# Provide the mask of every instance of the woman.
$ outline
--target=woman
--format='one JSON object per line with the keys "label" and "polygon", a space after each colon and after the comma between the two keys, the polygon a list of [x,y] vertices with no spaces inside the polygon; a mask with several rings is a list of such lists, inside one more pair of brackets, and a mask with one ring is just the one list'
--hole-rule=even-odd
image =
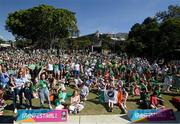
{"label": "woman", "polygon": [[41,73],[40,79],[38,85],[39,89],[39,93],[40,101],[41,108],[43,108],[44,104],[44,98],[45,98],[47,102],[50,109],[52,109],[52,107],[50,103],[49,91],[48,88],[46,79],[46,75],[43,73],[42,75]]}
{"label": "woman", "polygon": [[54,77],[58,80],[59,79],[59,75],[60,71],[59,70],[59,66],[58,62],[54,62],[53,67],[54,73]]}
{"label": "woman", "polygon": [[161,109],[166,108],[162,105],[160,105],[157,97],[157,92],[155,92],[151,95],[150,100],[150,107],[153,109]]}
{"label": "woman", "polygon": [[76,90],[73,92],[73,96],[71,98],[71,102],[69,108],[71,114],[72,112],[75,113],[75,114],[80,112],[84,107],[81,103],[80,105],[80,95],[79,95],[77,90]]}
{"label": "woman", "polygon": [[23,107],[23,103],[22,105],[23,99],[23,95],[22,97],[23,92],[24,82],[22,72],[19,72],[18,77],[16,78],[11,77],[11,82],[13,86],[13,90],[14,88],[12,95],[13,93],[13,101],[14,113],[17,113],[17,101],[20,100],[20,107]]}

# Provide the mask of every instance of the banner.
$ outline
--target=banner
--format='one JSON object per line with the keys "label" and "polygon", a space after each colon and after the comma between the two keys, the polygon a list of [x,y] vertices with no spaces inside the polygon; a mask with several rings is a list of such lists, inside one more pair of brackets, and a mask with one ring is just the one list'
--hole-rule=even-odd
{"label": "banner", "polygon": [[128,112],[128,116],[132,122],[152,122],[161,121],[165,121],[176,120],[175,115],[174,117],[174,113],[172,109],[147,109],[145,110],[129,110]]}
{"label": "banner", "polygon": [[106,102],[106,103],[110,101],[116,103],[117,103],[117,98],[118,92],[115,90],[103,90],[99,92],[99,101],[102,103]]}
{"label": "banner", "polygon": [[57,110],[43,109],[39,109],[41,110],[18,110],[17,118],[16,121],[19,122],[66,122],[67,120],[68,111],[67,109]]}

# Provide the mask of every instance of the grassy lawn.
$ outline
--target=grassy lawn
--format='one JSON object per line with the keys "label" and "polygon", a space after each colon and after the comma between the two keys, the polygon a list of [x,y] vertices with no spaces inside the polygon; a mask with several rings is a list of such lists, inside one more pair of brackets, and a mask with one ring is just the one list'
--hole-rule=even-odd
{"label": "grassy lawn", "polygon": [[[96,115],[113,114],[120,114],[121,112],[121,111],[118,106],[115,106],[113,112],[108,112],[106,108],[107,108],[107,104],[102,104],[99,102],[98,95],[92,92],[89,93],[88,99],[85,103],[85,107],[80,113],[80,115]],[[129,96],[127,102],[127,106],[129,111],[130,110],[138,109],[139,105],[137,104],[138,98],[139,97],[135,97]],[[172,98],[172,97],[176,96],[180,97],[180,96],[171,94],[172,95],[168,94],[170,95],[163,95],[164,101],[165,99],[164,105],[165,103],[166,108],[171,108],[175,111],[177,111],[177,109],[172,105],[170,101]],[[15,116],[15,115],[12,110],[12,100],[8,100],[5,102],[9,105],[5,108],[4,112],[4,116]],[[39,109],[40,103],[39,99],[33,99],[33,108],[35,109]],[[69,92],[73,92],[73,88],[68,87],[67,90]],[[67,103],[71,102],[68,99]],[[48,105],[44,106],[47,107],[47,106]],[[55,107],[54,105],[53,107]]]}

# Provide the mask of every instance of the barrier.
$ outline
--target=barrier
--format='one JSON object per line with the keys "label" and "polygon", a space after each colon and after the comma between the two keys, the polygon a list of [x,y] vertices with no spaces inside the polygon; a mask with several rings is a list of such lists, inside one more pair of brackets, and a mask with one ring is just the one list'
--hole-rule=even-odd
{"label": "barrier", "polygon": [[169,121],[176,120],[175,115],[174,117],[174,113],[172,109],[147,109],[145,110],[129,110],[128,112],[128,116],[132,122],[150,122],[165,121]]}
{"label": "barrier", "polygon": [[68,111],[67,109],[57,110],[43,109],[39,109],[41,110],[18,110],[18,112],[16,122],[65,122],[67,121]]}

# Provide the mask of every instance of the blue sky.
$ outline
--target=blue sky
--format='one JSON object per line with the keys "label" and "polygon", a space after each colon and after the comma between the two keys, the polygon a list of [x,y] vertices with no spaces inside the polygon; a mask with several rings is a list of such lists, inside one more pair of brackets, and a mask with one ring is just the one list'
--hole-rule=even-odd
{"label": "blue sky", "polygon": [[6,31],[4,27],[5,26],[5,22],[9,13],[17,10],[30,8],[34,6],[38,6],[40,4],[46,4],[51,5],[58,8],[65,8],[70,10],[76,12],[77,22],[78,20],[78,26],[80,30],[81,35],[83,35],[95,32],[95,31],[100,30],[100,32],[128,32],[133,24],[138,23],[136,22],[141,23],[146,17],[150,16],[154,16],[156,12],[160,11],[167,10],[167,7],[172,4],[175,5],[180,5],[180,0],[0,0],[0,37],[2,37],[7,40],[8,39],[14,39],[10,32]]}

